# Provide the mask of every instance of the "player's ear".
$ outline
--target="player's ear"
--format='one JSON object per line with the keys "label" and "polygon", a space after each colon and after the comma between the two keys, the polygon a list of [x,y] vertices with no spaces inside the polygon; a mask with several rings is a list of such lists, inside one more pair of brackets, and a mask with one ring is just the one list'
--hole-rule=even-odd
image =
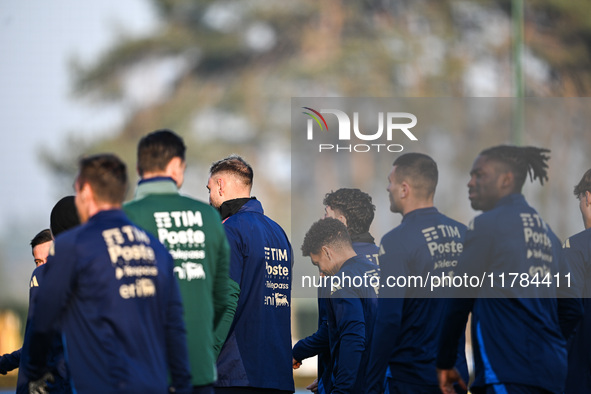
{"label": "player's ear", "polygon": [[332,251],[328,246],[324,245],[324,247],[323,245],[321,251],[330,261],[332,258]]}
{"label": "player's ear", "polygon": [[591,205],[591,192],[589,191],[585,191],[585,193],[584,197],[586,201],[586,205],[588,206]]}
{"label": "player's ear", "polygon": [[341,214],[339,215],[338,215],[337,219],[341,222],[346,226],[347,226],[347,221],[346,217],[342,214]]}
{"label": "player's ear", "polygon": [[500,175],[501,187],[504,189],[513,189],[515,185],[515,180],[513,172],[509,171],[506,172],[501,174]]}
{"label": "player's ear", "polygon": [[216,184],[219,195],[222,196],[225,191],[226,187],[226,183],[224,178],[222,177],[218,177],[216,180]]}
{"label": "player's ear", "polygon": [[186,167],[186,162],[180,157],[173,157],[169,162],[166,167],[165,171],[166,175],[171,177],[177,184],[179,188],[182,186],[184,179],[184,174]]}
{"label": "player's ear", "polygon": [[82,186],[78,191],[78,195],[79,193],[83,201],[89,201],[94,198],[93,197],[93,192],[91,187],[89,183],[87,182],[82,185]]}
{"label": "player's ear", "polygon": [[400,189],[401,197],[407,197],[409,193],[410,189],[410,185],[405,181],[403,181],[402,180]]}

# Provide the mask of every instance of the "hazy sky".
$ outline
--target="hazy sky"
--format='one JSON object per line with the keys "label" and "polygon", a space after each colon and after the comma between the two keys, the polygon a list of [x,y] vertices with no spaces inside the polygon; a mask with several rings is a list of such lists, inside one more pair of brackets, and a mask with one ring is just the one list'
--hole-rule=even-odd
{"label": "hazy sky", "polygon": [[[73,130],[82,130],[89,135],[111,131],[119,123],[120,115],[116,111],[93,107],[84,102],[77,102],[71,95],[71,78],[68,71],[68,63],[74,56],[88,63],[113,42],[119,30],[134,35],[148,34],[156,25],[156,18],[148,0],[105,0],[91,1],[69,0],[1,0],[0,5],[0,120],[0,187],[0,240],[13,239],[15,228],[32,233],[22,240],[22,245],[9,245],[12,251],[2,250],[2,257],[20,260],[31,260],[28,241],[41,229],[49,226],[49,212],[59,196],[50,183],[51,179],[38,157],[39,150],[50,148],[54,151],[61,146],[67,133]],[[0,275],[11,275],[11,282],[26,283],[33,265],[13,260],[10,264],[26,265],[25,269],[14,270],[0,267]],[[25,286],[23,294],[28,294]]]}

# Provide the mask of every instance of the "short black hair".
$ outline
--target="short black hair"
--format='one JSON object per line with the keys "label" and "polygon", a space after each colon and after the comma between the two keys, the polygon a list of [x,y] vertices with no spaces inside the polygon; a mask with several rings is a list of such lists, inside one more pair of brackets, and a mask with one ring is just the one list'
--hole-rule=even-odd
{"label": "short black hair", "polygon": [[53,241],[53,237],[51,232],[50,229],[44,229],[34,236],[30,243],[32,249],[41,244],[48,242]]}
{"label": "short black hair", "polygon": [[346,218],[348,231],[352,235],[362,234],[368,232],[371,224],[374,218],[374,212],[376,208],[372,201],[372,197],[359,189],[346,188],[342,188],[326,194],[323,201],[324,205],[329,207],[334,210],[338,210]]}
{"label": "short black hair", "polygon": [[96,199],[101,202],[120,205],[124,201],[128,186],[128,180],[126,167],[125,163],[114,154],[98,154],[91,156],[82,158],[79,162],[79,173],[77,179],[78,188],[81,189],[87,182],[90,186]]}
{"label": "short black hair", "polygon": [[178,157],[184,161],[185,159],[186,147],[182,138],[171,130],[165,129],[161,129],[150,133],[145,136],[139,141],[137,151],[137,167],[140,178],[146,172],[164,171],[169,163],[173,158]]}
{"label": "short black hair", "polygon": [[305,235],[301,249],[303,256],[308,256],[312,253],[316,254],[320,252],[323,246],[328,246],[351,245],[351,239],[346,226],[342,222],[337,219],[331,218],[324,218],[314,223]]}
{"label": "short black hair", "polygon": [[480,155],[496,161],[506,165],[509,171],[513,173],[515,180],[516,189],[521,190],[525,182],[528,173],[531,181],[538,179],[542,185],[548,179],[547,170],[550,150],[531,146],[523,147],[507,145],[500,145],[483,150]]}
{"label": "short black hair", "polygon": [[591,169],[590,169],[585,172],[585,173],[578,184],[574,186],[574,194],[577,198],[582,194],[583,194],[587,191],[591,192]]}
{"label": "short black hair", "polygon": [[420,193],[419,196],[426,198],[432,197],[435,193],[436,188],[438,181],[438,170],[436,162],[429,156],[425,154],[413,152],[404,154],[400,156],[394,161],[393,166],[396,166],[396,175],[397,179],[407,181]]}
{"label": "short black hair", "polygon": [[237,176],[243,181],[246,186],[252,186],[254,175],[252,167],[241,157],[237,155],[233,154],[223,159],[217,161],[212,164],[210,168],[210,176],[222,172],[227,172]]}

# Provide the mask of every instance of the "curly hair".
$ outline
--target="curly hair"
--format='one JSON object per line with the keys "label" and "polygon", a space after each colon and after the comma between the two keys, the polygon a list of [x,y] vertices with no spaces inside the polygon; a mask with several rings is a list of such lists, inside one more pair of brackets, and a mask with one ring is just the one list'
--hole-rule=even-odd
{"label": "curly hair", "polygon": [[323,246],[336,246],[344,244],[351,244],[351,239],[345,225],[337,219],[331,218],[325,218],[319,220],[313,224],[306,234],[301,249],[303,256],[310,256],[311,253],[316,254],[320,252]]}
{"label": "curly hair", "polygon": [[591,192],[591,169],[590,169],[585,172],[585,173],[580,181],[574,188],[574,194],[577,198],[582,194],[583,194],[587,191]]}
{"label": "curly hair", "polygon": [[370,226],[374,218],[374,212],[376,208],[372,201],[372,197],[368,194],[358,189],[342,188],[326,194],[322,204],[343,214],[347,221],[347,227],[350,234],[353,235],[361,234],[369,231]]}

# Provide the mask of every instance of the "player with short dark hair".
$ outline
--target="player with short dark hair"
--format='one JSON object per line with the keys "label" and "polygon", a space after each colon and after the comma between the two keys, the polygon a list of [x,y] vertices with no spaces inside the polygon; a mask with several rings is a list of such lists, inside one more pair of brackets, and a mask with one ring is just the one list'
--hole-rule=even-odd
{"label": "player with short dark hair", "polygon": [[134,225],[120,209],[127,189],[127,174],[125,164],[113,154],[100,154],[81,159],[75,183],[75,202],[82,225],[59,235],[47,262],[42,284],[34,301],[35,312],[32,317],[30,342],[24,344],[23,353],[27,360],[23,368],[28,379],[30,391],[36,392],[46,385],[46,360],[50,345],[49,340],[57,328],[61,332],[73,391],[88,392],[162,393],[169,389],[169,373],[174,390],[190,394],[191,389],[182,306],[178,285],[173,273],[173,260],[167,250],[153,237]]}
{"label": "player with short dark hair", "polygon": [[[318,267],[322,279],[331,279],[325,282],[329,293],[326,303],[327,327],[330,350],[330,367],[318,382],[318,393],[360,393],[365,391],[366,386],[364,369],[368,362],[377,305],[376,290],[370,278],[379,276],[379,268],[364,257],[357,255],[352,245],[348,230],[342,222],[333,218],[325,218],[314,223],[306,234],[301,248],[303,256],[309,256],[313,265]],[[356,287],[354,278],[367,278],[363,285]],[[332,281],[333,278],[343,280],[339,285]],[[345,278],[350,278],[351,283],[346,282]]]}
{"label": "player with short dark hair", "polygon": [[[89,217],[82,217],[81,214],[87,214],[85,210],[80,211],[80,206],[89,202],[88,199],[102,205],[111,206],[119,206],[123,201],[128,189],[128,181],[126,165],[114,155],[110,154],[103,154],[80,158],[79,163],[79,172],[76,179],[76,194],[75,203],[77,207],[80,220],[83,223],[87,221]],[[85,194],[93,194],[89,197]]]}
{"label": "player with short dark hair", "polygon": [[586,192],[591,192],[591,169],[586,171],[581,179],[577,185],[575,185],[573,192],[575,196],[575,197],[580,198],[581,194],[586,194]]}
{"label": "player with short dark hair", "polygon": [[40,232],[31,240],[30,245],[32,249],[32,254],[34,258],[34,261],[37,267],[46,263],[48,253],[53,241],[53,237],[50,229],[45,229]]}
{"label": "player with short dark hair", "polygon": [[173,255],[175,262],[174,268],[183,301],[193,388],[193,394],[213,394],[213,384],[216,380],[216,361],[219,351],[225,340],[226,332],[220,333],[221,321],[229,305],[228,286],[229,247],[219,214],[216,210],[204,202],[180,194],[186,170],[185,153],[186,149],[182,137],[169,130],[157,130],[142,137],[137,146],[138,168],[140,179],[133,200],[124,204],[123,209],[132,221],[158,238]]}
{"label": "player with short dark hair", "polygon": [[[434,205],[434,196],[438,178],[438,170],[435,161],[427,155],[419,153],[408,153],[397,157],[388,177],[389,184],[387,189],[390,201],[390,210],[403,216],[401,224],[386,234],[380,242],[380,265],[382,278],[438,277],[453,275],[453,269],[462,251],[462,241],[465,231],[464,225],[440,213]],[[374,329],[370,361],[367,367],[368,393],[381,393],[387,366],[391,375],[386,382],[390,393],[439,393],[435,362],[442,320],[449,300],[440,292],[426,293],[420,288],[409,286],[395,288],[381,287],[378,302],[377,323]],[[456,347],[458,358],[456,365],[466,380],[468,375],[463,339]]]}
{"label": "player with short dark hair", "polygon": [[582,394],[591,392],[591,338],[589,334],[591,330],[591,280],[591,169],[586,171],[579,182],[574,188],[574,195],[579,201],[579,206],[585,230],[568,238],[563,245],[561,258],[564,266],[570,270],[576,296],[581,300],[584,312],[581,320],[576,327],[572,336],[568,342],[568,370],[564,394]]}
{"label": "player with short dark hair", "polygon": [[[323,201],[325,208],[325,218],[334,218],[345,224],[351,238],[353,248],[358,255],[365,257],[378,266],[379,248],[374,244],[374,239],[369,230],[374,217],[375,206],[370,195],[356,188],[342,188],[326,194]],[[319,286],[318,291],[318,328],[315,333],[297,342],[293,349],[293,362],[296,369],[301,365],[302,360],[318,355],[317,379],[306,388],[311,389],[316,388],[320,379],[324,376],[327,380],[331,377],[330,350],[328,335],[326,301],[328,295],[323,293],[327,290]]]}
{"label": "player with short dark hair", "polygon": [[[51,392],[69,393],[71,390],[69,379],[69,373],[66,366],[62,340],[60,333],[56,332],[51,339],[51,350],[48,358],[47,365],[54,380],[49,387]],[[50,213],[50,230],[44,230],[44,232],[49,232],[49,236],[53,236],[53,239],[63,232],[72,228],[80,224],[80,222],[75,204],[73,194],[62,198],[55,204]],[[37,295],[39,288],[43,282],[46,265],[42,264],[37,266],[31,276],[29,287],[29,307],[25,329],[24,343],[29,342],[30,332],[29,322],[34,313],[34,301]],[[27,393],[29,381],[25,376],[24,367],[27,363],[27,359],[23,357],[20,361],[17,382],[17,394]],[[34,256],[41,250],[42,261],[46,262],[50,249],[53,245],[53,241],[38,246],[33,249]],[[39,239],[47,239],[48,234],[44,233]],[[34,241],[30,243],[33,245]]]}
{"label": "player with short dark hair", "polygon": [[185,162],[186,147],[183,140],[177,134],[170,130],[166,129],[160,129],[146,135],[139,141],[137,152],[137,170],[141,178],[145,172],[164,172],[173,158],[178,158],[181,162]]}
{"label": "player with short dark hair", "polygon": [[427,155],[420,153],[410,153],[399,156],[392,165],[397,167],[397,178],[412,180],[415,195],[422,199],[432,199],[435,193],[438,180],[438,169],[434,160]]}
{"label": "player with short dark hair", "polygon": [[[32,253],[36,267],[39,267],[45,263],[53,242],[53,238],[50,229],[44,229],[35,235],[30,242],[30,245],[32,249]],[[0,374],[4,375],[8,372],[18,368],[21,358],[21,349],[16,350],[16,351],[0,356]],[[33,283],[31,283],[30,289],[30,300],[33,290]],[[36,277],[33,274],[32,279]],[[17,386],[17,392],[19,387]]]}
{"label": "player with short dark hair", "polygon": [[[29,284],[29,306],[25,328],[25,335],[24,342],[29,341],[29,322],[34,311],[33,302],[42,279],[48,255],[53,243],[54,236],[79,224],[78,218],[74,201],[74,196],[68,196],[59,200],[52,209],[50,216],[50,229],[41,230],[30,242],[36,267],[33,272]],[[48,360],[47,365],[53,375],[54,380],[50,387],[51,391],[67,393],[71,392],[63,352],[60,334],[56,334],[51,340],[52,344],[51,355]],[[17,381],[17,394],[28,393],[28,381],[24,374],[23,368],[18,366],[24,365],[27,361],[22,356],[22,348],[14,352],[0,357],[0,375],[19,367]]]}
{"label": "player with short dark hair", "polygon": [[460,379],[453,367],[456,357],[458,341],[464,331],[468,316],[472,311],[472,337],[475,360],[475,378],[470,390],[474,394],[499,392],[516,393],[562,393],[566,376],[566,345],[558,317],[556,286],[509,286],[501,284],[501,275],[509,278],[511,274],[527,279],[534,278],[535,273],[543,273],[538,280],[543,280],[545,274],[553,275],[559,271],[560,242],[535,209],[528,205],[521,191],[527,175],[543,184],[548,178],[547,171],[549,150],[535,147],[521,147],[501,145],[482,151],[474,161],[467,186],[472,207],[484,212],[473,220],[466,233],[463,252],[454,275],[481,276],[486,272],[493,276],[494,282],[485,284],[480,288],[462,288],[464,298],[453,299],[443,324],[437,363],[440,386],[444,393],[453,392],[451,383]]}

